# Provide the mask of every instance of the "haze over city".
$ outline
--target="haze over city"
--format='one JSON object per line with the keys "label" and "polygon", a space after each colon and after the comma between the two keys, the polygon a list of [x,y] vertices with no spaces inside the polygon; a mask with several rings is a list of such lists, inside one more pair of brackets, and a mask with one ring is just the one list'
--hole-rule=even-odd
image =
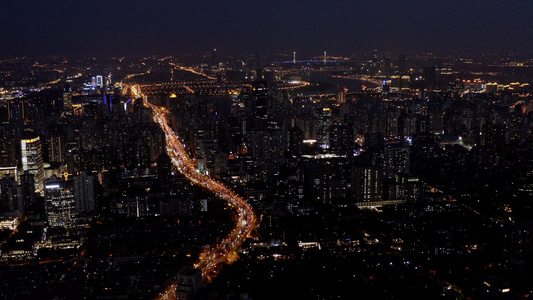
{"label": "haze over city", "polygon": [[172,1],[168,0],[146,1],[79,1],[54,0],[50,1],[5,1],[0,8],[0,57],[67,55],[143,55],[148,54],[171,55],[202,51],[207,52],[214,48],[224,53],[288,51],[328,51],[342,54],[379,49],[384,51],[409,52],[464,53],[507,52],[530,54],[533,47],[533,19],[533,4],[526,0],[496,1],[433,1],[401,1],[397,0],[381,1],[278,1],[212,1]]}
{"label": "haze over city", "polygon": [[159,299],[196,300],[345,299],[525,299],[533,296],[533,15],[532,1],[293,1],[124,1],[18,1],[0,3],[0,254],[0,299]]}

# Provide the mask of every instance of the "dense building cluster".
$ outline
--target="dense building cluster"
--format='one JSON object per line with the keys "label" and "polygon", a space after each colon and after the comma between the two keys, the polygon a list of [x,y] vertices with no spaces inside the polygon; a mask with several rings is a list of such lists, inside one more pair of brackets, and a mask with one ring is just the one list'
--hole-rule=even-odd
{"label": "dense building cluster", "polygon": [[[177,288],[177,295],[185,299],[192,293],[203,299],[232,298],[345,298],[355,294],[384,297],[416,294],[420,298],[500,297],[506,299],[533,294],[531,279],[533,244],[531,219],[533,188],[533,97],[531,61],[487,56],[482,59],[439,57],[430,54],[396,56],[374,52],[368,56],[336,57],[320,56],[297,62],[295,53],[219,58],[213,53],[196,61],[191,58],[50,59],[35,62],[25,59],[5,61],[0,64],[0,170],[1,256],[0,289],[10,291],[6,297],[34,296],[44,292],[64,299],[76,297],[76,286],[92,297],[152,298],[174,273],[184,283]],[[213,282],[204,286],[196,270],[188,269],[205,247],[216,244],[230,231],[234,217],[221,200],[192,184],[179,174],[169,157],[164,133],[143,101],[167,109],[170,125],[192,157],[197,171],[221,182],[252,204],[260,216],[259,230],[241,247],[238,261],[223,268]],[[25,272],[37,278],[31,289],[15,289],[10,274],[27,283]]]}

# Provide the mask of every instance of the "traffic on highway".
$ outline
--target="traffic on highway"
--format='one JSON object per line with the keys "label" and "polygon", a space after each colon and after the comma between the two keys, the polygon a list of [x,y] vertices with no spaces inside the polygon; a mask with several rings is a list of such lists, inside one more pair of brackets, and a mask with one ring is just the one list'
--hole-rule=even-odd
{"label": "traffic on highway", "polygon": [[[221,199],[225,200],[230,208],[234,210],[235,216],[235,225],[230,234],[223,239],[220,243],[212,247],[207,247],[200,256],[194,267],[201,270],[204,279],[209,280],[215,276],[221,265],[230,260],[242,244],[250,235],[257,225],[256,215],[253,208],[240,196],[224,185],[201,173],[197,170],[195,162],[191,159],[176,133],[170,127],[167,120],[168,112],[166,108],[156,106],[148,102],[146,98],[137,87],[131,86],[132,93],[136,96],[142,98],[145,106],[151,108],[153,113],[153,120],[158,123],[165,133],[166,137],[166,150],[171,159],[172,163],[176,168],[180,172],[189,180],[194,184],[199,186],[205,190],[211,192]],[[176,283],[170,283],[164,291],[160,293],[160,299],[171,298],[175,291]]]}

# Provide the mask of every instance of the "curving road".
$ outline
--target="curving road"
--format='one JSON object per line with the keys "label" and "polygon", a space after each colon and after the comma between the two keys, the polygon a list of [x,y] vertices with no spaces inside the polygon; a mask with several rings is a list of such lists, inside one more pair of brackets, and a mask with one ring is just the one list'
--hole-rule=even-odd
{"label": "curving road", "polygon": [[[203,277],[208,280],[215,276],[219,266],[227,261],[230,261],[244,241],[257,226],[257,220],[256,215],[253,209],[244,199],[222,184],[203,174],[198,172],[193,161],[189,157],[184,147],[176,134],[169,126],[167,120],[168,111],[164,108],[155,106],[149,103],[137,88],[131,86],[132,91],[135,95],[143,97],[143,104],[152,109],[154,121],[159,124],[165,133],[167,142],[166,147],[167,154],[169,155],[173,164],[188,180],[204,189],[213,193],[218,197],[226,201],[231,208],[235,211],[235,226],[230,233],[218,244],[205,250],[200,256],[199,260],[195,263],[195,268],[201,269]],[[164,291],[160,293],[158,299],[163,299],[174,298],[176,283],[171,281],[166,287]]]}

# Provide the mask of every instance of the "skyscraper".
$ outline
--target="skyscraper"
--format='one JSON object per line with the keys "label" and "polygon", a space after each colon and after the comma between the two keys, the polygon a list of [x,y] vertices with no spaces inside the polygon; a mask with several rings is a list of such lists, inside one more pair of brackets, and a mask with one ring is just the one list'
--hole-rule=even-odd
{"label": "skyscraper", "polygon": [[20,195],[22,199],[22,203],[27,206],[27,205],[31,205],[35,203],[36,202],[35,183],[35,175],[30,173],[28,172],[30,171],[25,171],[20,177]]}
{"label": "skyscraper", "polygon": [[10,176],[9,174],[5,174],[3,178],[0,181],[0,210],[7,210],[12,212],[19,210],[22,214],[24,210],[24,206],[21,202],[20,189],[15,179]]}
{"label": "skyscraper", "polygon": [[96,78],[96,85],[99,89],[100,88],[104,87],[103,76],[101,75],[97,75]]}
{"label": "skyscraper", "polygon": [[389,143],[384,146],[385,166],[385,171],[387,178],[391,178],[397,173],[409,173],[410,161],[410,150],[408,145],[404,144],[396,143]]}
{"label": "skyscraper", "polygon": [[48,161],[51,162],[61,162],[65,159],[64,155],[65,151],[66,140],[65,135],[59,128],[55,128],[52,132],[51,130],[49,137],[47,139],[47,143],[49,156]]}
{"label": "skyscraper", "polygon": [[372,68],[377,68],[379,64],[378,59],[378,51],[376,50],[374,50],[372,56]]}
{"label": "skyscraper", "polygon": [[95,210],[94,185],[94,177],[86,174],[83,170],[78,176],[74,176],[74,191],[76,206],[76,212],[78,213],[91,212]]}
{"label": "skyscraper", "polygon": [[192,299],[197,292],[203,285],[202,277],[202,273],[200,269],[195,269],[183,268],[178,272],[177,277],[176,300],[187,300]]}
{"label": "skyscraper", "polygon": [[72,96],[71,87],[67,85],[68,86],[65,86],[63,93],[63,110],[66,114],[70,114],[72,107]]}
{"label": "skyscraper", "polygon": [[362,202],[379,201],[383,201],[383,170],[380,168],[369,166],[355,166],[352,171],[352,184],[356,202],[360,203]]}
{"label": "skyscraper", "polygon": [[407,73],[407,58],[405,54],[399,54],[398,63],[398,71],[400,75]]}
{"label": "skyscraper", "polygon": [[53,227],[62,227],[68,229],[73,229],[76,224],[76,219],[75,200],[72,181],[66,181],[59,179],[54,175],[44,182],[45,190],[45,209],[48,226]]}
{"label": "skyscraper", "polygon": [[30,130],[25,130],[22,137],[21,142],[21,152],[22,170],[27,171],[31,174],[35,175],[35,189],[40,192],[43,188],[44,175],[44,171],[42,151],[42,146],[40,138],[36,133]]}

